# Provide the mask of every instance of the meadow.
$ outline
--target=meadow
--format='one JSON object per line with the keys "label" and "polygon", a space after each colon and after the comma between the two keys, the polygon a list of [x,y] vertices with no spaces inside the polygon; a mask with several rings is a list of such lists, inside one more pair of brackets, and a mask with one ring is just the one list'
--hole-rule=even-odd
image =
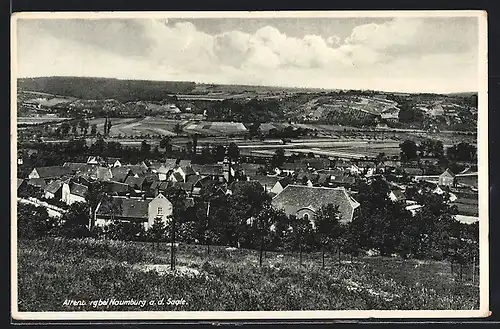
{"label": "meadow", "polygon": [[[127,310],[172,311],[223,311],[330,310],[440,310],[444,309],[463,310],[479,309],[479,285],[461,281],[452,276],[450,263],[379,257],[342,257],[340,264],[337,255],[327,255],[325,269],[321,268],[321,255],[317,253],[303,253],[301,266],[299,266],[299,254],[289,252],[265,252],[263,266],[259,268],[259,255],[257,251],[242,249],[230,250],[221,246],[211,246],[209,256],[205,245],[179,245],[177,249],[176,271],[170,271],[170,247],[165,242],[154,250],[151,243],[85,239],[76,240],[48,237],[35,241],[18,240],[18,298],[20,311],[123,311]],[[120,300],[158,300],[162,298],[176,300],[185,300],[185,305],[142,306],[92,306],[89,301],[109,298]],[[66,299],[84,301],[86,305],[69,306],[63,304]]]}

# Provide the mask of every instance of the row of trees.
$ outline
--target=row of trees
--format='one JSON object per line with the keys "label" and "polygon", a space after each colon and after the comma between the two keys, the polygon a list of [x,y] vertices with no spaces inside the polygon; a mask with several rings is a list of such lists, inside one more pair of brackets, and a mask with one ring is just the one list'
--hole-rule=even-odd
{"label": "row of trees", "polygon": [[[385,256],[396,254],[406,258],[449,260],[453,263],[462,265],[469,264],[478,257],[478,224],[464,225],[454,219],[456,209],[447,204],[446,195],[432,194],[430,187],[422,185],[409,191],[415,201],[426,206],[414,215],[405,209],[405,204],[391,201],[387,196],[390,191],[388,184],[380,178],[370,183],[363,183],[357,198],[361,205],[352,223],[344,223],[335,204],[327,204],[317,211],[312,219],[288,216],[281,210],[273,208],[269,197],[257,182],[239,182],[233,186],[232,194],[227,195],[215,182],[203,189],[200,198],[193,207],[186,208],[184,201],[185,193],[175,187],[165,192],[174,205],[172,220],[166,224],[158,221],[146,232],[139,224],[116,222],[102,229],[88,230],[89,217],[95,210],[95,205],[104,192],[95,187],[87,204],[73,204],[58,224],[51,228],[51,223],[45,214],[33,213],[33,209],[21,210],[18,215],[19,237],[32,238],[51,232],[69,237],[80,237],[92,235],[104,238],[150,241],[154,243],[178,241],[208,245],[222,245],[259,250],[262,263],[265,250],[304,252],[321,251],[323,255],[327,253],[345,253],[355,256],[361,250],[376,250]],[[38,226],[32,223],[49,223]]]}
{"label": "row of trees", "polygon": [[[420,158],[431,157],[439,159],[445,157],[444,147],[442,142],[438,140],[426,139],[418,145],[413,140],[406,140],[400,144],[401,154],[400,152],[401,160],[408,161]],[[458,144],[448,147],[446,151],[446,157],[451,160],[464,161],[475,161],[477,150],[475,146],[465,142],[460,142]]]}

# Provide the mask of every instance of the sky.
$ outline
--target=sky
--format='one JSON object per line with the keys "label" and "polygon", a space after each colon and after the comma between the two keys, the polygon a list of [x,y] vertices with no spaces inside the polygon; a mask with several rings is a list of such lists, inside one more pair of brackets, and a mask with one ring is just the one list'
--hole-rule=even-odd
{"label": "sky", "polygon": [[18,18],[17,23],[17,77],[58,76],[83,76],[128,79],[192,81],[202,83],[257,85],[335,89],[364,89],[411,92],[461,92],[478,90],[478,55],[479,41],[477,17],[362,17],[284,18],[157,18],[37,19]]}

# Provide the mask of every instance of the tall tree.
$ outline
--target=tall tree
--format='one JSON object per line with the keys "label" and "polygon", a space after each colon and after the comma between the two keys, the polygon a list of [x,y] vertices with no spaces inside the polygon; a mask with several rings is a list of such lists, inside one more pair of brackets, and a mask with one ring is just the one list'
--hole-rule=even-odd
{"label": "tall tree", "polygon": [[315,214],[314,219],[316,232],[318,236],[318,239],[321,245],[322,257],[322,268],[325,268],[325,251],[332,251],[336,246],[339,253],[340,253],[340,237],[342,233],[340,222],[340,213],[337,206],[333,204],[328,204],[321,207]]}
{"label": "tall tree", "polygon": [[97,126],[96,124],[92,124],[91,126],[91,130],[90,134],[93,136],[97,134]]}
{"label": "tall tree", "polygon": [[240,155],[240,151],[236,143],[232,142],[231,142],[228,147],[227,154],[228,152],[228,156],[232,161],[236,161],[238,160]]}
{"label": "tall tree", "polygon": [[402,160],[405,161],[411,160],[417,158],[417,154],[418,148],[414,141],[410,140],[406,140],[399,145],[401,150],[400,155]]}

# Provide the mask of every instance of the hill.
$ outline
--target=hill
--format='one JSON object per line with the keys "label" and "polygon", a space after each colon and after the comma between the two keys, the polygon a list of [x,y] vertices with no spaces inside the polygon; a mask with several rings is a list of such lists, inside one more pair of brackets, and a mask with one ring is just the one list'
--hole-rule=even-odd
{"label": "hill", "polygon": [[177,93],[190,93],[197,85],[193,82],[169,81],[126,80],[110,78],[76,77],[38,77],[36,78],[24,78],[18,79],[17,87],[21,91],[33,91],[46,93],[89,100],[102,100],[111,98],[123,102],[141,100],[160,101],[168,98],[168,94]]}

